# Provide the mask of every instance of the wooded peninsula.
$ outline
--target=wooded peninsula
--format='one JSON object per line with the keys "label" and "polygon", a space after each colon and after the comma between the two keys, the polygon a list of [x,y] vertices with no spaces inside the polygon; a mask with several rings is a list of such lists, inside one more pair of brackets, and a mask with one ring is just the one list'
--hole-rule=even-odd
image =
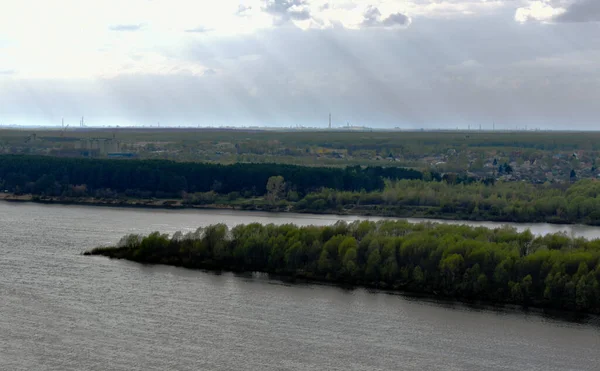
{"label": "wooded peninsula", "polygon": [[600,313],[600,240],[588,240],[557,234],[535,237],[528,231],[520,233],[511,228],[490,229],[486,228],[428,223],[414,224],[403,221],[356,222],[348,224],[343,222],[324,227],[310,226],[249,224],[237,226],[231,229],[220,223],[185,234],[179,232],[171,236],[156,232],[147,236],[127,235],[115,247],[99,247],[84,254],[89,255],[101,255],[144,263],[163,264],[211,270],[264,272],[288,277],[408,291],[467,301],[472,300],[583,312]]}

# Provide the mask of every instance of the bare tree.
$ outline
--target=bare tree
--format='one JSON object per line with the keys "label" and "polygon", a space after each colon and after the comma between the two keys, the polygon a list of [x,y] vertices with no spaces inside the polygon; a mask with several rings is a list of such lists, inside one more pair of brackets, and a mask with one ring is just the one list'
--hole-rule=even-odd
{"label": "bare tree", "polygon": [[266,187],[267,193],[266,198],[270,203],[274,203],[280,198],[283,193],[285,189],[285,182],[283,176],[271,176],[268,180]]}

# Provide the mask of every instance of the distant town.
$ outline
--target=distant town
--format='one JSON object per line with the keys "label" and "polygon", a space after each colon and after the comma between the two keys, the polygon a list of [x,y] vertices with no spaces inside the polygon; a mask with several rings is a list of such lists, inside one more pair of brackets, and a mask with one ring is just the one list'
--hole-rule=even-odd
{"label": "distant town", "polygon": [[600,156],[600,133],[559,132],[531,130],[496,131],[472,130],[424,130],[382,129],[348,125],[339,127],[313,128],[299,126],[290,128],[242,127],[199,128],[195,127],[93,127],[85,125],[82,120],[78,126],[0,128],[0,154],[35,154],[69,157],[112,158],[157,158],[178,161],[196,161],[218,163],[253,162],[279,162],[295,164],[333,166],[363,165],[402,166],[445,173],[463,174],[478,179],[491,178],[508,181],[526,181],[534,183],[555,182],[567,182],[584,178],[596,178],[600,176],[597,167]]}

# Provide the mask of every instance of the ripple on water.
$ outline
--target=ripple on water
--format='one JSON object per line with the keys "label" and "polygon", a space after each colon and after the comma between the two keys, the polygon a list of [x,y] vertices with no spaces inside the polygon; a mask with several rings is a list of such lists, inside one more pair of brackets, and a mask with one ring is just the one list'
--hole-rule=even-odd
{"label": "ripple on water", "polygon": [[[574,322],[518,311],[485,309],[361,289],[349,290],[331,286],[306,284],[290,285],[261,276],[218,274],[161,266],[146,266],[124,261],[78,255],[85,249],[102,244],[114,243],[125,233],[146,233],[156,230],[171,233],[217,222],[232,225],[257,221],[267,223],[328,224],[337,221],[338,217],[324,216],[198,211],[165,211],[0,203],[0,370],[15,370],[378,370],[414,369],[445,370],[596,370],[600,360],[600,334],[598,325],[584,320]],[[599,229],[574,227],[574,231],[588,237],[599,235]],[[548,226],[536,225],[539,234]]]}

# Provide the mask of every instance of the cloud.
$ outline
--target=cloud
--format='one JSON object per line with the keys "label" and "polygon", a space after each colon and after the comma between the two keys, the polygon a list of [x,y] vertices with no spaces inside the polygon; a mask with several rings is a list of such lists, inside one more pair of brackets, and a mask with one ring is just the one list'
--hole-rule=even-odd
{"label": "cloud", "polygon": [[365,26],[370,27],[378,25],[380,23],[381,13],[378,9],[378,8],[371,6],[369,6],[363,15],[364,19],[362,23]]}
{"label": "cloud", "polygon": [[275,17],[279,23],[284,23],[291,20],[299,21],[303,21],[311,19],[311,14],[306,0],[266,0],[263,9],[265,12]]}
{"label": "cloud", "polygon": [[247,16],[249,11],[252,10],[252,6],[248,6],[241,4],[240,3],[237,10],[235,13],[236,15],[241,16]]}
{"label": "cloud", "polygon": [[532,21],[554,23],[573,23],[600,22],[600,0],[571,0],[570,2],[563,0],[538,0],[530,2],[529,6],[518,8],[515,14],[515,20],[521,23]]}
{"label": "cloud", "polygon": [[288,13],[291,19],[296,20],[302,21],[303,20],[309,20],[311,17],[310,11],[306,8],[301,8],[303,9],[291,10]]}
{"label": "cloud", "polygon": [[534,1],[526,7],[522,7],[517,9],[515,15],[515,19],[517,22],[524,23],[531,21],[548,22],[553,21],[555,17],[563,13],[565,9],[560,7],[556,7],[556,8],[544,1]]}
{"label": "cloud", "polygon": [[382,19],[382,15],[378,8],[373,6],[369,6],[366,10],[363,15],[363,20],[361,25],[364,27],[380,27],[391,28],[401,26],[407,26],[411,23],[411,19],[407,16],[401,13],[394,13]]}
{"label": "cloud", "polygon": [[600,22],[600,0],[580,0],[575,2],[570,6],[562,13],[555,17],[556,22]]}
{"label": "cloud", "polygon": [[113,31],[117,31],[128,32],[137,31],[141,30],[142,26],[141,24],[116,24],[118,25],[113,25],[109,27],[109,30]]}
{"label": "cloud", "polygon": [[189,29],[186,29],[185,32],[190,33],[206,33],[211,31],[212,29],[207,28],[203,26],[199,26],[197,27]]}
{"label": "cloud", "polygon": [[6,70],[0,70],[0,75],[2,75],[7,76],[16,74],[16,70],[8,69]]}
{"label": "cloud", "polygon": [[[439,21],[422,19],[400,35],[380,27],[369,28],[369,32],[344,29],[305,30],[289,27],[231,39],[225,43],[208,40],[194,43],[194,56],[199,62],[217,70],[218,74],[204,80],[208,84],[215,84],[215,93],[210,99],[232,107],[230,112],[225,109],[218,121],[265,125],[317,124],[325,121],[329,110],[343,122],[348,121],[354,124],[424,127],[455,127],[461,123],[491,122],[522,123],[544,127],[567,125],[574,120],[581,126],[592,122],[600,108],[594,101],[600,98],[600,72],[587,68],[600,60],[600,55],[592,53],[580,54],[575,50],[581,46],[575,42],[584,31],[571,29],[561,32],[561,42],[540,44],[538,32],[553,29],[549,27],[517,27],[509,18],[498,21],[469,19]],[[199,88],[192,93],[204,99],[210,92]],[[443,33],[433,39],[427,30],[444,29]],[[590,42],[589,48],[600,48],[599,38]],[[491,44],[489,39],[499,34],[504,35]],[[203,116],[200,111],[191,115]]]}
{"label": "cloud", "polygon": [[382,21],[382,25],[385,27],[404,26],[409,24],[410,22],[410,18],[405,15],[401,13],[396,13],[390,15]]}
{"label": "cloud", "polygon": [[[517,4],[533,5],[527,0],[443,0],[464,6],[426,8],[426,4],[443,4],[433,0],[311,0],[309,5],[296,1],[280,1],[266,12],[264,0],[243,1],[253,9],[244,18],[236,14],[240,0],[220,0],[221,7],[213,13],[171,3],[185,0],[151,1],[162,6],[145,16],[138,7],[118,16],[107,11],[105,18],[89,20],[82,16],[65,18],[62,23],[41,15],[34,34],[23,25],[18,37],[8,31],[21,23],[6,23],[19,17],[0,12],[0,33],[15,38],[1,53],[0,70],[18,69],[14,75],[0,76],[0,121],[14,123],[60,123],[61,116],[76,118],[84,113],[95,124],[118,125],[156,123],[176,125],[327,125],[328,112],[332,112],[334,125],[349,122],[358,125],[421,128],[458,127],[496,122],[496,126],[523,124],[545,128],[594,128],[600,115],[600,64],[598,24],[587,22],[552,27],[516,24],[512,18]],[[108,24],[133,24],[149,25],[143,32],[125,35],[109,32]],[[205,38],[181,32],[200,25],[213,29]],[[289,14],[307,8],[311,21],[295,21]],[[553,9],[571,6],[571,0],[541,1]],[[389,32],[388,28],[405,27],[410,20],[394,15],[399,13],[419,20],[401,32]],[[273,19],[279,15],[288,21],[287,27],[273,27]],[[298,24],[320,21],[324,27],[301,29]],[[531,7],[532,14],[523,14],[525,21],[544,18]],[[45,29],[52,36],[41,40],[36,36]],[[169,15],[168,8],[175,8],[183,18]],[[365,3],[377,5],[365,13]],[[345,27],[330,26],[337,20]],[[499,1],[513,6],[497,7]],[[483,9],[470,14],[459,12]],[[330,9],[319,10],[327,2]],[[91,21],[94,27],[81,27]]]}
{"label": "cloud", "polygon": [[269,13],[274,14],[284,14],[288,12],[291,8],[300,6],[304,6],[307,4],[305,0],[265,0],[264,10]]}

